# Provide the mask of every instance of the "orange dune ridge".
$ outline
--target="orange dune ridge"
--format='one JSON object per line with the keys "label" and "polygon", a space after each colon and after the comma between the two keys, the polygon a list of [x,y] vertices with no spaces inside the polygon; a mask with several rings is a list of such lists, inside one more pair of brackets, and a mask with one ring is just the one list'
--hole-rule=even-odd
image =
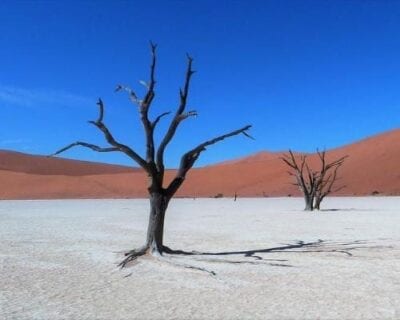
{"label": "orange dune ridge", "polygon": [[[0,151],[0,199],[68,199],[91,198],[138,198],[147,197],[146,176],[140,169],[121,166],[24,154],[11,151]],[[262,152],[248,157],[195,169],[190,171],[184,184],[176,196],[183,197],[212,197],[218,194],[229,197],[236,193],[240,197],[287,196],[299,196],[300,194],[292,179],[287,173],[288,168],[280,159],[282,153]],[[373,194],[390,195],[400,195],[400,128],[339,148],[327,151],[327,158],[332,160],[345,155],[349,156],[340,170],[338,184],[347,186],[338,193],[344,195],[369,195]],[[309,154],[311,166],[318,165],[316,154]],[[166,184],[176,171],[167,170]]]}

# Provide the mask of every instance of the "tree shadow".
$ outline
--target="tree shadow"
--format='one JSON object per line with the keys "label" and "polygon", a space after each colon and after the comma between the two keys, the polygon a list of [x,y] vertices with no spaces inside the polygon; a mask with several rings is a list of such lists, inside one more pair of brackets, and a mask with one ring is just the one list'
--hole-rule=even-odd
{"label": "tree shadow", "polygon": [[318,211],[323,212],[339,212],[337,211],[344,212],[355,212],[370,211],[374,211],[370,209],[351,208],[329,208],[327,209],[321,209]]}
{"label": "tree shadow", "polygon": [[[287,252],[296,253],[339,253],[344,254],[347,256],[352,256],[351,251],[366,247],[361,245],[367,242],[363,240],[359,240],[348,242],[336,242],[319,239],[316,241],[308,242],[302,241],[298,241],[293,244],[287,244],[280,246],[262,249],[242,250],[232,251],[210,252],[175,250],[168,247],[164,247],[164,252],[169,254],[191,256],[234,256],[241,255],[246,258],[253,258],[260,261],[276,261],[273,263],[269,263],[270,265],[290,267],[291,265],[282,262],[289,261],[285,259],[267,259],[261,256],[262,254],[271,253]],[[240,261],[215,260],[208,260],[214,262],[243,263],[255,263],[253,262],[240,260]]]}

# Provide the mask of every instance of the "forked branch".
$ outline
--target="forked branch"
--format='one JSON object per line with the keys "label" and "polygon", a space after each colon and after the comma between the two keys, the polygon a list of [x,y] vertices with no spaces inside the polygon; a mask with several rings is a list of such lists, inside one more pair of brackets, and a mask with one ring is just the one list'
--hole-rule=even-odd
{"label": "forked branch", "polygon": [[159,146],[156,157],[156,162],[158,171],[159,171],[161,175],[164,171],[164,156],[165,150],[167,146],[170,142],[174,136],[179,125],[183,120],[191,116],[197,115],[196,111],[191,111],[185,114],[184,112],[186,107],[190,84],[191,78],[195,71],[192,70],[193,57],[192,59],[188,54],[187,57],[187,66],[184,85],[183,89],[180,89],[180,103],[167,131]]}
{"label": "forked branch", "polygon": [[155,96],[154,90],[156,82],[155,78],[156,60],[157,62],[156,51],[157,45],[150,42],[151,52],[152,58],[151,60],[149,82],[141,81],[139,82],[142,84],[148,89],[143,99],[139,99],[137,95],[131,88],[121,85],[117,85],[116,91],[120,91],[122,90],[127,91],[130,97],[131,101],[138,105],[139,109],[140,117],[144,130],[146,142],[146,160],[148,164],[154,163],[154,156],[155,152],[154,143],[154,130],[155,126],[154,123],[158,123],[159,119],[157,119],[152,123],[149,119],[148,113],[152,102]]}
{"label": "forked branch", "polygon": [[76,146],[82,146],[93,150],[99,152],[105,152],[118,151],[124,153],[132,159],[144,169],[148,172],[149,167],[145,160],[138,155],[134,150],[127,146],[116,141],[105,124],[103,123],[104,111],[104,104],[100,98],[97,103],[99,107],[99,115],[96,121],[88,121],[98,128],[103,134],[106,140],[112,147],[107,148],[103,148],[96,145],[80,141],[70,144],[54,153],[52,156],[59,154],[68,150]]}
{"label": "forked branch", "polygon": [[[321,202],[327,195],[333,192],[337,192],[343,189],[346,186],[341,186],[335,189],[333,187],[338,178],[337,176],[339,168],[343,165],[344,161],[348,156],[345,156],[341,158],[330,163],[326,165],[323,171],[323,175],[318,184],[316,192],[317,201]],[[322,158],[320,157],[321,161],[325,161],[325,153],[323,153]],[[332,172],[329,175],[328,172]]]}
{"label": "forked branch", "polygon": [[167,194],[172,196],[176,192],[183,182],[185,178],[187,173],[193,166],[196,161],[200,156],[201,152],[205,151],[208,146],[215,144],[227,138],[241,134],[243,134],[247,137],[250,135],[246,132],[251,128],[251,125],[244,126],[245,127],[217,137],[202,143],[197,146],[184,154],[181,158],[180,166],[177,173],[175,177],[170,184],[167,189]]}

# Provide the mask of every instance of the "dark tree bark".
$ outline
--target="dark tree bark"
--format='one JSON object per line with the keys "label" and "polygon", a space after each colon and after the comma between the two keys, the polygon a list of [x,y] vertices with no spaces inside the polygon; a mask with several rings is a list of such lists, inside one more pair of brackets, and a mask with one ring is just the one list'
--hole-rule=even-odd
{"label": "dark tree bark", "polygon": [[159,253],[163,251],[163,247],[164,225],[165,215],[170,199],[169,197],[159,193],[154,193],[149,196],[150,200],[150,209],[149,222],[147,230],[146,245],[152,253]]}
{"label": "dark tree bark", "polygon": [[308,211],[313,211],[314,209],[313,202],[314,204],[314,196],[312,195],[304,195],[305,205],[305,209],[303,210]]}
{"label": "dark tree bark", "polygon": [[142,100],[129,86],[117,85],[116,91],[123,91],[127,92],[131,101],[139,107],[140,118],[144,131],[146,143],[146,154],[143,158],[133,149],[128,146],[117,141],[103,122],[104,114],[104,104],[102,100],[98,99],[99,115],[96,121],[88,121],[101,131],[109,145],[108,147],[101,147],[90,143],[79,141],[70,144],[54,153],[52,157],[77,146],[82,146],[98,152],[121,152],[129,157],[147,173],[149,181],[148,189],[150,204],[150,214],[145,245],[141,248],[130,251],[125,254],[126,258],[120,263],[120,267],[124,267],[129,262],[144,254],[151,254],[160,255],[167,250],[163,242],[165,214],[170,201],[185,180],[187,172],[191,169],[200,155],[207,147],[233,136],[241,134],[251,138],[247,132],[251,127],[250,125],[217,137],[202,143],[182,155],[179,168],[176,175],[168,185],[164,187],[164,154],[167,147],[172,140],[179,126],[185,120],[198,114],[195,110],[186,111],[191,78],[194,73],[192,67],[193,59],[187,55],[187,66],[183,88],[179,92],[179,105],[162,140],[157,149],[155,146],[154,133],[159,121],[171,112],[165,112],[156,117],[153,121],[149,119],[149,110],[155,95],[155,88],[156,82],[155,78],[156,58],[156,45],[151,43],[151,52],[152,56],[150,68],[150,78],[148,82],[140,82],[148,89]]}
{"label": "dark tree bark", "polygon": [[331,193],[341,190],[344,186],[334,189],[334,185],[337,180],[337,174],[338,170],[343,164],[347,156],[345,156],[331,162],[326,162],[326,152],[317,151],[321,166],[320,171],[311,169],[307,163],[307,155],[300,155],[300,163],[296,158],[290,149],[288,154],[283,155],[282,159],[291,169],[288,174],[295,177],[296,181],[294,185],[298,186],[303,194],[305,202],[305,210],[307,211],[320,210],[321,203],[325,197]]}
{"label": "dark tree bark", "polygon": [[320,198],[315,198],[314,207],[314,209],[319,210],[320,210],[320,205],[323,199],[322,197]]}

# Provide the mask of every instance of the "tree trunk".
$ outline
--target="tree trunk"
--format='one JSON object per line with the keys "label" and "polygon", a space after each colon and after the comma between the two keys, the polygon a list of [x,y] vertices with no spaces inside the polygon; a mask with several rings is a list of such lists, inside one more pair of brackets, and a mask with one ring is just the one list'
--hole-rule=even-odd
{"label": "tree trunk", "polygon": [[161,254],[163,250],[163,245],[164,223],[165,215],[168,205],[170,198],[160,193],[151,193],[150,196],[150,211],[149,222],[147,232],[146,246],[151,253],[157,253]]}
{"label": "tree trunk", "polygon": [[305,196],[305,203],[306,205],[304,210],[307,211],[313,211],[314,208],[313,203],[313,197],[309,196]]}
{"label": "tree trunk", "polygon": [[320,210],[320,205],[322,201],[322,198],[318,197],[316,197],[315,202],[314,208],[317,210]]}

